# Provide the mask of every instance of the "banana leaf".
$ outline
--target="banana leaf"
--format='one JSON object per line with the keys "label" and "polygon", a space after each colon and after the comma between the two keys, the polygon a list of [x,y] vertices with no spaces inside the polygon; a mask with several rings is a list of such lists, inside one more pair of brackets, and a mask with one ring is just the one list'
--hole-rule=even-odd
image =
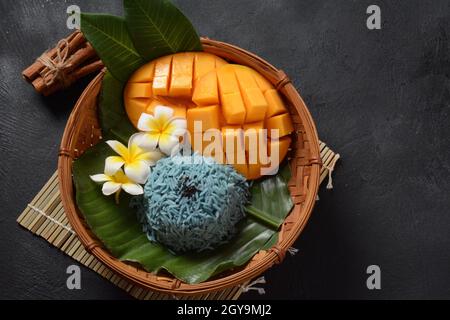
{"label": "banana leaf", "polygon": [[124,84],[113,77],[109,71],[107,71],[102,81],[102,87],[99,100],[98,113],[104,139],[116,139],[127,145],[129,137],[137,131],[127,117],[123,104],[123,94]]}
{"label": "banana leaf", "polygon": [[129,77],[131,73],[144,63],[144,61],[135,48],[129,33],[124,18],[105,14],[98,14],[82,13],[80,17],[80,23],[81,30],[86,38],[91,44],[109,71],[120,81],[125,82]]}
{"label": "banana leaf", "polygon": [[[277,240],[277,229],[272,228],[249,215],[238,225],[238,232],[231,242],[212,251],[199,254],[192,254],[175,255],[163,246],[148,240],[137,218],[135,210],[129,207],[130,197],[123,195],[118,206],[112,196],[106,198],[101,191],[101,187],[92,181],[89,176],[103,171],[104,159],[113,153],[105,142],[101,142],[95,146],[89,149],[78,159],[73,164],[73,174],[76,191],[76,201],[87,222],[92,230],[112,254],[120,260],[138,262],[146,271],[157,272],[164,269],[179,279],[188,283],[199,283],[227,269],[245,264],[255,253],[262,249],[267,249],[274,245]],[[279,207],[273,205],[267,206],[262,199],[271,197],[275,194],[288,194],[287,187],[287,181],[281,174],[266,179],[260,183],[256,183],[253,187],[261,196],[252,200],[252,205],[263,210],[267,216],[278,218],[284,218],[290,211],[286,205]]]}
{"label": "banana leaf", "polygon": [[145,60],[149,61],[161,56],[182,51],[202,51],[202,46],[198,35],[191,23],[176,6],[167,0],[123,0],[126,23],[132,39],[137,50]]}

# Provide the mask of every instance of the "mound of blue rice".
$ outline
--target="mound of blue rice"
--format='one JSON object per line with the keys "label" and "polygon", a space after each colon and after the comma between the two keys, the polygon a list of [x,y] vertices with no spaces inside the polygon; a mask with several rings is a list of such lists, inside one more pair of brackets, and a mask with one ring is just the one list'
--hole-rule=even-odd
{"label": "mound of blue rice", "polygon": [[239,174],[230,166],[218,164],[211,158],[206,158],[197,154],[189,156],[179,156],[165,158],[158,161],[145,185],[143,197],[136,198],[132,205],[137,208],[139,217],[150,240],[161,243],[177,254],[189,251],[200,252],[213,249],[227,242],[235,235],[238,222],[245,217],[244,208],[249,199],[249,187],[244,177]]}

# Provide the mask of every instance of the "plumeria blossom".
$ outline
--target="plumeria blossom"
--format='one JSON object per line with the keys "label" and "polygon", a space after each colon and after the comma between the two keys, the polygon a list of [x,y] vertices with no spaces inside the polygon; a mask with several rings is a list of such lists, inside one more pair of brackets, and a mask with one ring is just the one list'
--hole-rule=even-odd
{"label": "plumeria blossom", "polygon": [[158,147],[161,151],[167,155],[171,155],[174,148],[178,146],[180,137],[184,135],[186,131],[186,120],[182,118],[173,117],[174,112],[173,109],[165,106],[157,106],[154,111],[154,115],[143,113],[138,122],[138,129],[144,132],[138,133],[136,139],[140,142],[138,142],[141,147],[148,150],[152,150]]}
{"label": "plumeria blossom", "polygon": [[132,195],[138,195],[143,194],[143,189],[141,185],[135,182],[125,175],[124,171],[122,169],[118,169],[112,176],[106,173],[102,174],[91,175],[90,178],[94,181],[98,183],[103,183],[102,191],[104,195],[108,196],[112,194],[115,194],[116,203],[118,203],[121,190],[123,190],[128,193]]}
{"label": "plumeria blossom", "polygon": [[119,156],[111,156],[106,158],[105,163],[105,174],[112,177],[123,165],[125,175],[133,181],[140,184],[144,184],[146,181],[150,173],[150,166],[153,166],[163,156],[160,151],[154,148],[150,150],[142,148],[138,143],[139,133],[137,133],[130,137],[127,147],[118,141],[114,140],[110,140],[106,142]]}

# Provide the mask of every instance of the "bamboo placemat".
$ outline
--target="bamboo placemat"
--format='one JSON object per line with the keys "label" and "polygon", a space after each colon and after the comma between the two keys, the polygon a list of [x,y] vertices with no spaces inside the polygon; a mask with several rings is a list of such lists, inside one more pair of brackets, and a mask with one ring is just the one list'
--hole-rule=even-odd
{"label": "bamboo placemat", "polygon": [[[35,197],[27,206],[17,220],[19,224],[33,233],[43,238],[51,244],[80,263],[96,272],[137,299],[148,300],[159,300],[172,299],[176,297],[147,290],[137,286],[113,272],[85,250],[75,233],[71,228],[64,211],[59,192],[57,172],[56,171]],[[242,285],[211,293],[193,296],[183,296],[177,298],[181,299],[230,300],[237,300],[249,282]],[[320,148],[323,165],[321,170],[320,183],[328,176],[329,178],[327,189],[332,187],[331,173],[336,163],[339,158],[339,154],[337,154],[327,147],[325,143],[320,142]]]}

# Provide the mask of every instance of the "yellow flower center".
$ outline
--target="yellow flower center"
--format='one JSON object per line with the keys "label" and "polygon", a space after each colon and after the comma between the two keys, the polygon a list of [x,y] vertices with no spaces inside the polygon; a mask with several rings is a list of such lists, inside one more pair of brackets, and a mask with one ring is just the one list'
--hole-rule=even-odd
{"label": "yellow flower center", "polygon": [[133,144],[129,147],[131,148],[124,154],[123,159],[124,160],[126,164],[131,164],[135,162],[142,153],[144,153],[144,150],[135,144]]}

